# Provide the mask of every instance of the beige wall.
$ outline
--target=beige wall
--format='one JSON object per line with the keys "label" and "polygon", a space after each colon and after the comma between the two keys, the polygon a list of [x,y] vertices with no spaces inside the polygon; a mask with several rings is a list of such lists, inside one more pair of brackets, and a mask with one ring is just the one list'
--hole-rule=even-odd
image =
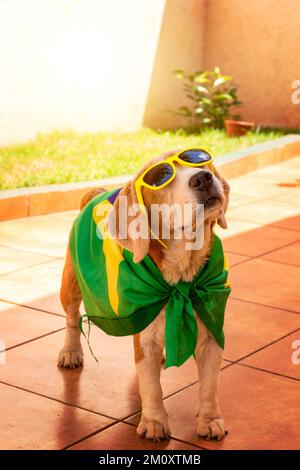
{"label": "beige wall", "polygon": [[79,131],[120,130],[138,129],[142,123],[164,9],[164,0],[0,0],[0,146],[34,137],[35,133],[59,129],[72,128]]}
{"label": "beige wall", "polygon": [[245,118],[264,125],[300,127],[300,106],[291,103],[292,82],[300,77],[300,0],[57,0],[0,0],[0,146],[29,139],[39,132],[71,128],[80,131],[134,130],[144,126],[167,128],[184,124],[181,118],[176,118],[168,112],[185,103],[185,98],[181,90],[181,82],[172,75],[173,69],[182,68],[188,71],[220,65],[223,71],[235,77],[244,105],[240,112]]}
{"label": "beige wall", "polygon": [[204,62],[206,69],[218,64],[224,72],[234,76],[239,86],[241,100],[245,103],[239,112],[247,120],[253,120],[259,124],[274,126],[300,127],[300,105],[292,104],[291,97],[293,91],[291,86],[293,81],[300,78],[300,0],[208,0],[206,7]]}

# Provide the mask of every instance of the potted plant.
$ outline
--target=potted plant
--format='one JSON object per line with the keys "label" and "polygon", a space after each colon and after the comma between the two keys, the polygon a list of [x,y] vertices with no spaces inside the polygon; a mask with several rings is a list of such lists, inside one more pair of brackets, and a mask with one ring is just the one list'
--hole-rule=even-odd
{"label": "potted plant", "polygon": [[254,128],[255,125],[254,122],[251,122],[234,119],[226,119],[225,122],[225,126],[228,137],[229,136],[233,137],[238,136],[242,136]]}
{"label": "potted plant", "polygon": [[[254,123],[247,123],[237,120],[241,117],[234,115],[229,120],[231,108],[241,104],[237,97],[237,87],[233,85],[231,76],[221,74],[219,67],[215,67],[212,71],[197,71],[191,74],[188,74],[181,70],[177,70],[174,72],[177,77],[183,81],[183,90],[188,99],[192,101],[192,107],[182,106],[177,110],[176,114],[189,118],[199,127],[226,128],[228,135],[243,135],[248,130],[253,127]],[[228,120],[228,127],[226,123]]]}

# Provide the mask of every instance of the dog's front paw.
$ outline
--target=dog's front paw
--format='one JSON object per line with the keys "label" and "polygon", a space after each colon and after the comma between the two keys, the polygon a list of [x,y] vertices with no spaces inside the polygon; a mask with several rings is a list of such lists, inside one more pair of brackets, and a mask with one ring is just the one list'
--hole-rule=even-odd
{"label": "dog's front paw", "polygon": [[58,366],[66,368],[77,368],[82,366],[83,364],[83,352],[81,348],[81,346],[79,349],[75,350],[68,350],[63,348],[60,352],[58,357],[58,361],[57,362]]}
{"label": "dog's front paw", "polygon": [[145,437],[155,442],[159,442],[161,440],[168,439],[171,433],[169,428],[167,416],[158,420],[156,419],[147,419],[142,416],[141,420],[137,429],[137,433],[139,437]]}
{"label": "dog's front paw", "polygon": [[198,419],[197,433],[199,437],[209,440],[215,439],[219,441],[223,439],[227,433],[225,430],[224,420],[220,417],[216,418],[208,418],[203,416],[199,416]]}

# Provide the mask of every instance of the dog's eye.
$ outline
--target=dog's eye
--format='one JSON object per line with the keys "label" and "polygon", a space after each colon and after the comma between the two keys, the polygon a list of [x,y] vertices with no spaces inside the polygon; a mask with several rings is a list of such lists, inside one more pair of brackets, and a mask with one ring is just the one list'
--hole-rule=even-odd
{"label": "dog's eye", "polygon": [[163,163],[156,166],[149,170],[144,176],[144,182],[151,186],[156,187],[158,187],[162,185],[171,179],[173,175],[173,169],[171,165],[167,163]]}

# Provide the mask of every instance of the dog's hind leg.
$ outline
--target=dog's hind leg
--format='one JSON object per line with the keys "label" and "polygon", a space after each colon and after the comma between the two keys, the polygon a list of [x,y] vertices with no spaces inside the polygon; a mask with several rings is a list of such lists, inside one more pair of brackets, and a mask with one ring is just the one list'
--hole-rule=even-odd
{"label": "dog's hind leg", "polygon": [[[79,285],[77,281],[69,246],[68,246],[64,268],[62,277],[62,281],[60,293],[60,299],[67,316],[66,322],[67,322],[64,347],[60,352],[58,358],[58,366],[65,367],[75,368],[83,365],[83,353],[80,340],[80,336],[79,321],[81,316],[79,310],[82,297]],[[105,192],[105,188],[98,188],[90,191],[84,195],[80,203],[80,209],[82,209],[97,195]]]}
{"label": "dog's hind leg", "polygon": [[79,310],[80,305],[82,298],[73,265],[70,252],[70,248],[68,247],[65,264],[62,277],[62,283],[60,293],[61,302],[66,313],[66,330],[64,346],[60,352],[58,358],[58,365],[62,367],[76,368],[83,365],[83,353],[80,340],[80,336],[79,321],[81,316]]}

